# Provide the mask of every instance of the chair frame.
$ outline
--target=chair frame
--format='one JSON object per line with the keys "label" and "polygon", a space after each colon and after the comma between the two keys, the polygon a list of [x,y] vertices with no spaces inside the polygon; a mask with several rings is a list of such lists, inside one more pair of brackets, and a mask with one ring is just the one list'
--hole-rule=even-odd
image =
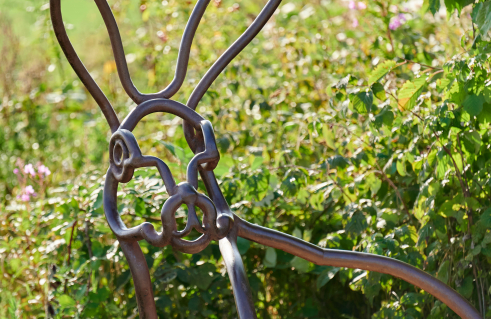
{"label": "chair frame", "polygon": [[[276,10],[282,0],[269,0],[250,26],[216,61],[197,84],[185,105],[171,99],[182,85],[187,72],[191,45],[198,26],[210,0],[198,0],[191,14],[182,36],[174,79],[160,92],[149,94],[141,94],[131,80],[118,27],[111,9],[106,0],[95,0],[107,28],[119,76],[124,89],[137,106],[121,123],[110,102],[89,73],[75,51],[67,35],[62,16],[60,0],[50,0],[51,19],[57,39],[69,63],[101,109],[113,134],[109,143],[110,163],[104,186],[104,211],[110,227],[118,240],[130,267],[134,282],[140,318],[151,319],[158,318],[148,266],[138,242],[144,240],[157,247],[172,245],[173,249],[187,253],[197,253],[205,249],[211,240],[218,241],[231,283],[239,317],[243,319],[257,318],[247,277],[237,245],[238,236],[263,245],[279,249],[319,265],[353,268],[384,273],[400,278],[422,289],[439,299],[463,319],[481,319],[479,312],[464,298],[446,284],[417,268],[396,259],[362,252],[325,249],[284,233],[247,222],[233,213],[223,196],[213,171],[220,159],[211,123],[194,111],[208,89],[225,67],[254,39]],[[183,126],[187,142],[195,154],[187,168],[187,181],[176,185],[168,166],[159,158],[142,155],[136,139],[131,132],[143,117],[154,112],[163,112],[173,114],[183,119]],[[152,224],[146,223],[127,229],[117,212],[117,194],[118,184],[130,182],[135,168],[156,166],[170,196],[164,204],[161,212],[162,232],[157,232]],[[177,231],[175,212],[184,203],[188,208],[188,220],[184,230]],[[197,192],[198,184],[198,172],[205,185],[209,197]],[[182,239],[195,229],[203,235],[192,242]],[[198,220],[195,210],[196,205],[203,211],[203,223]]]}

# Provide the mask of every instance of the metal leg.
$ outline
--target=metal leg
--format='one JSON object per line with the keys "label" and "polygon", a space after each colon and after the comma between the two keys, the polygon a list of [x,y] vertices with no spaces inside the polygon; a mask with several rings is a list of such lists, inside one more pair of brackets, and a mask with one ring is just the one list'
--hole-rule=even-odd
{"label": "metal leg", "polygon": [[141,319],[158,319],[153,293],[152,284],[147,264],[144,256],[138,242],[126,242],[120,241],[120,245],[130,267],[134,283],[137,302],[139,313]]}
{"label": "metal leg", "polygon": [[238,314],[240,319],[257,319],[248,280],[240,254],[237,247],[237,234],[235,229],[230,232],[228,236],[220,240],[219,241],[219,247],[223,257],[232,286]]}

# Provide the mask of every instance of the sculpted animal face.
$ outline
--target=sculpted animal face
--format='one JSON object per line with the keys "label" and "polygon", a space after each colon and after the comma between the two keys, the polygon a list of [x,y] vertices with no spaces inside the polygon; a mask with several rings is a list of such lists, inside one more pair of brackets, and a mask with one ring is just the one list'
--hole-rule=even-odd
{"label": "sculpted animal face", "polygon": [[[109,143],[110,165],[106,175],[104,207],[107,219],[112,230],[120,240],[145,240],[156,247],[163,247],[170,244],[179,251],[189,253],[195,253],[204,249],[211,240],[217,240],[224,236],[217,225],[217,212],[214,204],[210,198],[197,192],[198,182],[198,174],[199,170],[210,171],[215,168],[219,160],[219,155],[211,123],[203,119],[197,122],[198,115],[188,108],[164,99],[155,99],[141,104],[128,117],[118,130],[114,132]],[[202,139],[199,152],[190,160],[187,169],[187,181],[177,185],[167,165],[160,158],[142,155],[139,145],[131,131],[125,128],[132,128],[130,123],[137,123],[144,115],[145,111],[150,109],[154,111],[162,110],[173,111],[172,105],[185,108],[182,114],[199,132]],[[156,167],[159,172],[170,197],[163,206],[161,212],[162,230],[159,234],[151,223],[145,223],[130,229],[126,228],[117,211],[117,189],[119,183],[126,183],[131,180],[135,169],[144,167]],[[188,208],[188,220],[184,230],[178,232],[175,217],[176,210],[184,203]],[[201,235],[198,239],[191,241],[183,239],[195,228]],[[199,221],[194,207],[199,207],[203,213],[203,223]]]}
{"label": "sculpted animal face", "polygon": [[[233,217],[219,188],[213,172],[219,160],[212,124],[194,111],[198,101],[195,94],[191,98],[193,106],[186,105],[169,99],[180,89],[185,78],[192,41],[200,20],[210,0],[198,0],[184,31],[174,79],[163,91],[150,94],[141,94],[134,85],[130,77],[118,28],[110,7],[106,0],[95,0],[108,30],[120,80],[128,96],[138,105],[121,123],[110,102],[98,86],[77,55],[67,36],[62,18],[60,0],[51,0],[50,4],[53,26],[59,43],[73,68],[102,110],[113,133],[109,144],[110,164],[106,177],[104,192],[104,210],[110,227],[120,241],[130,241],[147,240],[150,244],[161,247],[170,244],[181,252],[193,253],[201,251],[212,240],[223,238],[229,231],[233,223]],[[132,132],[140,120],[147,115],[156,112],[171,113],[183,119],[186,138],[195,155],[187,166],[187,181],[177,185],[167,165],[157,157],[143,155]],[[163,206],[161,211],[162,231],[158,233],[151,224],[147,223],[128,229],[121,219],[117,210],[117,189],[119,183],[127,183],[132,179],[135,168],[156,167],[160,173],[170,197]],[[178,232],[174,213],[184,203],[188,208],[188,220],[184,230]],[[198,182],[198,173],[200,173],[211,198],[197,192]],[[194,241],[183,240],[194,228],[203,235]],[[205,81],[195,89],[202,96],[212,81]],[[199,222],[196,212],[196,206],[203,211],[203,222]],[[213,71],[218,74],[227,64]]]}

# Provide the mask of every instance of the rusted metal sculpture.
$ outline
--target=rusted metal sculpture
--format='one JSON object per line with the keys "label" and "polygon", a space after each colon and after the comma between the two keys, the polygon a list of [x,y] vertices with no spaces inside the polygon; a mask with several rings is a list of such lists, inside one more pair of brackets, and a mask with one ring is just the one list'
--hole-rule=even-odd
{"label": "rusted metal sculpture", "polygon": [[[354,268],[384,273],[400,278],[424,290],[437,298],[463,318],[468,319],[481,318],[478,312],[469,302],[450,287],[428,274],[406,263],[387,257],[360,252],[324,249],[289,235],[247,222],[232,213],[219,187],[213,171],[220,159],[211,123],[194,111],[201,98],[220,73],[231,61],[260,31],[280,4],[281,0],[270,0],[248,28],[220,57],[198,83],[185,105],[170,99],[182,86],[187,71],[190,49],[196,30],[210,0],[197,0],[182,37],[174,80],[163,90],[153,94],[143,94],[138,91],[130,78],[123,47],[116,21],[106,0],[94,0],[100,10],[109,34],[119,76],[126,93],[138,105],[121,123],[109,101],[81,62],[69,40],[63,23],[60,0],[50,0],[51,18],[56,36],[69,62],[103,112],[113,134],[109,143],[110,165],[106,175],[104,190],[104,211],[110,227],[119,241],[130,267],[134,281],[140,318],[157,318],[157,314],[148,267],[138,241],[144,240],[157,247],[169,245],[180,252],[199,253],[214,239],[218,242],[231,282],[239,316],[243,319],[257,318],[247,278],[237,246],[237,236],[284,251],[319,265]],[[167,112],[182,118],[186,140],[195,155],[189,163],[187,169],[187,181],[176,185],[168,166],[159,158],[142,155],[132,131],[141,119],[147,115],[156,112]],[[156,166],[170,196],[163,206],[161,212],[162,230],[158,233],[149,222],[129,229],[124,225],[117,210],[117,191],[119,183],[130,182],[135,168]],[[175,212],[183,203],[188,206],[188,217],[185,230],[177,231]],[[198,172],[205,185],[209,197],[198,193]],[[193,241],[182,239],[195,229],[203,235]],[[197,205],[203,212],[203,223],[198,220],[195,209]]]}

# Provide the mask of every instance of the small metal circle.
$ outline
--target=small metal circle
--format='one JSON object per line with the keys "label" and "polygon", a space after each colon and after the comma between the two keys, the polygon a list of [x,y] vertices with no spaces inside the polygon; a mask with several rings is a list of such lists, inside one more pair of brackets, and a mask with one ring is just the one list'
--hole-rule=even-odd
{"label": "small metal circle", "polygon": [[113,151],[113,159],[115,164],[119,166],[120,166],[125,158],[125,147],[121,140],[117,140],[114,146]]}

